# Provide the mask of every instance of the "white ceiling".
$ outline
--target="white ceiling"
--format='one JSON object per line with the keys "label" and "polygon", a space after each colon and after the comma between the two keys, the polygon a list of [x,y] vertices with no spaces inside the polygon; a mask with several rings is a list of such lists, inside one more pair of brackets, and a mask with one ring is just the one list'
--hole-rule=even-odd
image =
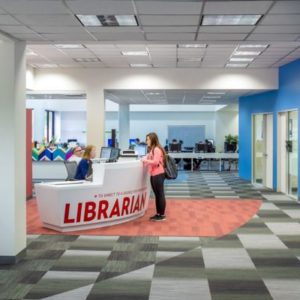
{"label": "white ceiling", "polygon": [[105,90],[105,98],[116,103],[121,104],[127,103],[133,105],[137,104],[138,105],[175,105],[227,105],[238,103],[238,97],[249,95],[255,93],[253,90],[234,90],[236,91],[226,90],[222,91],[220,90],[216,91],[208,90]]}
{"label": "white ceiling", "polygon": [[[0,0],[0,32],[5,33],[15,38],[28,41],[29,48],[37,55],[28,55],[28,64],[38,68],[63,67],[122,67],[129,68],[131,63],[142,63],[158,68],[188,67],[195,68],[224,68],[234,50],[239,44],[249,44],[266,43],[271,45],[250,64],[247,68],[265,68],[281,66],[300,57],[300,1],[265,1],[255,0],[245,1],[225,0],[221,1],[207,0],[203,1],[191,0],[169,0],[161,1],[129,0]],[[124,15],[131,14],[136,15],[139,23],[139,27],[83,27],[74,14],[120,14]],[[262,14],[263,16],[256,26],[200,26],[201,17],[207,14]],[[57,49],[54,45],[58,43],[84,43],[85,49],[69,50]],[[125,49],[134,50],[148,50],[149,55],[145,57],[125,57],[120,52]],[[208,46],[203,49],[181,49],[176,45],[183,42],[188,43],[203,43]],[[73,58],[99,58],[99,62],[75,62]],[[185,61],[192,58],[202,58],[201,62]]]}

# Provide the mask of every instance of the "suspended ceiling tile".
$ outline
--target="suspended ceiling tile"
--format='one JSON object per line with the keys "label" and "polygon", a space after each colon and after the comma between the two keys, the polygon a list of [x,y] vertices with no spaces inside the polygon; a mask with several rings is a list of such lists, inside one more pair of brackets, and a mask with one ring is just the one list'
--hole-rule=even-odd
{"label": "suspended ceiling tile", "polygon": [[82,26],[31,26],[31,28],[35,31],[39,33],[43,33],[48,34],[48,33],[52,34],[69,33],[86,33],[86,32]]}
{"label": "suspended ceiling tile", "polygon": [[259,25],[299,25],[300,23],[300,14],[277,14],[279,15],[273,14],[275,15],[266,15],[259,23]]}
{"label": "suspended ceiling tile", "polygon": [[194,41],[195,37],[195,34],[193,33],[147,33],[146,36],[147,40],[168,41]]}
{"label": "suspended ceiling tile", "polygon": [[295,41],[299,35],[297,34],[251,34],[247,39],[247,40],[252,41]]}
{"label": "suspended ceiling tile", "polygon": [[173,2],[167,1],[136,1],[136,4],[138,11],[139,14],[167,14],[165,15],[172,14],[177,15],[200,14],[202,6],[202,2],[188,1],[171,1]]}
{"label": "suspended ceiling tile", "polygon": [[122,32],[114,33],[93,33],[93,35],[97,38],[102,41],[142,41],[144,40],[144,36],[142,33],[136,32],[138,33],[132,32],[133,33],[128,32],[120,33]]}
{"label": "suspended ceiling tile", "polygon": [[293,14],[297,13],[300,14],[300,2],[298,1],[276,1],[274,5],[269,12],[271,14],[289,14],[287,13]]}
{"label": "suspended ceiling tile", "polygon": [[11,34],[16,38],[21,40],[36,41],[44,41],[46,40],[42,37],[36,34],[32,33],[33,34],[29,33],[13,33],[15,34]]}
{"label": "suspended ceiling tile", "polygon": [[68,11],[61,1],[45,0],[0,0],[0,7],[5,10],[11,14],[61,14],[68,13]]}
{"label": "suspended ceiling tile", "polygon": [[252,31],[255,27],[256,26],[200,26],[199,31],[201,33],[248,33]]}
{"label": "suspended ceiling tile", "polygon": [[93,40],[93,39],[89,34],[85,33],[63,33],[59,34],[42,34],[43,37],[48,40],[55,41],[72,41],[77,42],[78,40],[81,41],[86,41]]}
{"label": "suspended ceiling tile", "polygon": [[162,32],[169,33],[167,32],[174,33],[195,33],[197,30],[197,26],[144,26],[143,29],[146,33],[158,33]]}
{"label": "suspended ceiling tile", "polygon": [[81,25],[79,21],[77,20],[75,16],[67,14],[48,14],[44,15],[24,14],[15,15],[16,18],[26,25],[48,26],[64,26]]}
{"label": "suspended ceiling tile", "polygon": [[1,26],[0,24],[0,30],[10,34],[17,33],[32,33],[30,34],[34,33],[33,30],[32,30],[25,26]]}
{"label": "suspended ceiling tile", "polygon": [[113,1],[109,0],[105,1],[93,0],[67,0],[66,3],[69,8],[76,14],[89,14],[112,15],[116,15],[120,14],[123,15],[134,15],[134,9],[131,1],[124,0],[122,1]]}
{"label": "suspended ceiling tile", "polygon": [[252,1],[209,1],[205,3],[204,10],[204,14],[262,14],[266,13],[269,8],[273,2],[274,1],[255,1],[255,5]]}
{"label": "suspended ceiling tile", "polygon": [[9,15],[0,15],[0,25],[20,25],[20,23],[12,17]]}
{"label": "suspended ceiling tile", "polygon": [[219,41],[227,40],[232,41],[239,40],[243,40],[246,38],[247,34],[234,33],[232,34],[215,34],[203,33],[199,33],[197,39],[198,40],[205,41],[216,41],[221,40]]}
{"label": "suspended ceiling tile", "polygon": [[199,22],[199,18],[201,18],[197,15],[182,15],[178,16],[168,15],[141,15],[140,18],[141,22],[143,26],[155,26],[153,25],[162,26],[197,26]]}
{"label": "suspended ceiling tile", "polygon": [[254,33],[280,33],[278,34],[285,33],[296,33],[300,34],[300,24],[298,25],[293,26],[291,25],[287,25],[275,26],[277,25],[269,26],[257,26],[253,32]]}

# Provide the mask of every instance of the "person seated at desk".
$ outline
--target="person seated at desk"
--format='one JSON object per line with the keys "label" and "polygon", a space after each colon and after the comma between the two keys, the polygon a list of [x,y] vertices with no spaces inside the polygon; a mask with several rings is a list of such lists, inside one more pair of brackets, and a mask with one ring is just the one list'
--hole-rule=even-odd
{"label": "person seated at desk", "polygon": [[75,179],[80,180],[87,180],[91,179],[92,173],[92,163],[91,159],[95,158],[96,156],[96,147],[92,145],[90,145],[86,147],[82,158],[80,162],[77,167],[75,178]]}
{"label": "person seated at desk", "polygon": [[78,165],[82,158],[82,148],[78,146],[73,149],[73,153],[71,157],[70,157],[68,161],[75,161]]}

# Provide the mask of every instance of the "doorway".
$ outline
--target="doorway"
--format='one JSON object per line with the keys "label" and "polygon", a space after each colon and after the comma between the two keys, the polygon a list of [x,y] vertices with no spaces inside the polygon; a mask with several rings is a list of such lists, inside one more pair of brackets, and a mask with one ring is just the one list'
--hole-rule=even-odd
{"label": "doorway", "polygon": [[297,199],[298,191],[298,110],[290,110],[292,111],[280,112],[278,115],[278,182],[278,191],[289,195]]}
{"label": "doorway", "polygon": [[256,184],[270,188],[273,188],[273,114],[254,114],[252,120],[252,126],[253,130],[252,137],[252,146],[253,144],[252,153],[252,183]]}

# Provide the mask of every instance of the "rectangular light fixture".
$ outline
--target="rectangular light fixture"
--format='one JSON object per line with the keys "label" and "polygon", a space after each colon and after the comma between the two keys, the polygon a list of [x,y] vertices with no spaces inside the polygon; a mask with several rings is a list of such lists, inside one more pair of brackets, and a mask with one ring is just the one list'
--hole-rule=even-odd
{"label": "rectangular light fixture", "polygon": [[202,19],[202,25],[207,26],[218,26],[235,25],[239,26],[244,25],[254,25],[258,22],[262,15],[204,15]]}
{"label": "rectangular light fixture", "polygon": [[56,68],[59,66],[56,64],[35,64],[32,66],[39,68]]}
{"label": "rectangular light fixture", "polygon": [[251,48],[249,49],[254,48],[266,48],[270,45],[266,44],[248,44],[244,45],[239,45],[239,47],[237,48],[242,49],[246,49]]}
{"label": "rectangular light fixture", "polygon": [[211,96],[206,95],[202,97],[203,101],[205,99],[219,99],[222,97],[219,95],[209,95]]}
{"label": "rectangular light fixture", "polygon": [[261,51],[235,51],[234,50],[233,55],[240,56],[257,56],[261,54]]}
{"label": "rectangular light fixture", "polygon": [[152,65],[150,64],[130,64],[131,67],[139,67],[137,68],[142,67],[152,67]]}
{"label": "rectangular light fixture", "polygon": [[102,61],[98,58],[74,58],[73,60],[76,62],[99,62]]}
{"label": "rectangular light fixture", "polygon": [[235,63],[228,63],[227,62],[226,67],[235,68],[241,68],[246,67],[249,65],[246,63],[241,64]]}
{"label": "rectangular light fixture", "polygon": [[251,62],[255,59],[253,58],[244,58],[232,57],[231,59],[230,57],[230,62]]}
{"label": "rectangular light fixture", "polygon": [[224,95],[227,93],[223,92],[207,92],[208,95]]}
{"label": "rectangular light fixture", "polygon": [[146,51],[121,51],[121,54],[125,56],[148,56],[148,52]]}
{"label": "rectangular light fixture", "polygon": [[206,48],[207,46],[207,44],[178,44],[177,47],[180,48]]}
{"label": "rectangular light fixture", "polygon": [[136,18],[135,15],[84,15],[78,14],[80,15],[76,15],[76,16],[82,24],[84,26],[104,26],[108,27],[127,26],[138,26],[138,23]]}
{"label": "rectangular light fixture", "polygon": [[31,56],[37,56],[37,54],[33,51],[31,49],[27,48],[26,53],[26,55]]}
{"label": "rectangular light fixture", "polygon": [[54,46],[59,49],[79,49],[86,48],[81,44],[55,44]]}
{"label": "rectangular light fixture", "polygon": [[80,15],[76,15],[80,22],[85,26],[102,26],[101,22],[100,21],[96,15],[84,15],[78,14]]}
{"label": "rectangular light fixture", "polygon": [[200,62],[202,61],[202,57],[187,57],[183,58],[178,58],[178,62]]}

